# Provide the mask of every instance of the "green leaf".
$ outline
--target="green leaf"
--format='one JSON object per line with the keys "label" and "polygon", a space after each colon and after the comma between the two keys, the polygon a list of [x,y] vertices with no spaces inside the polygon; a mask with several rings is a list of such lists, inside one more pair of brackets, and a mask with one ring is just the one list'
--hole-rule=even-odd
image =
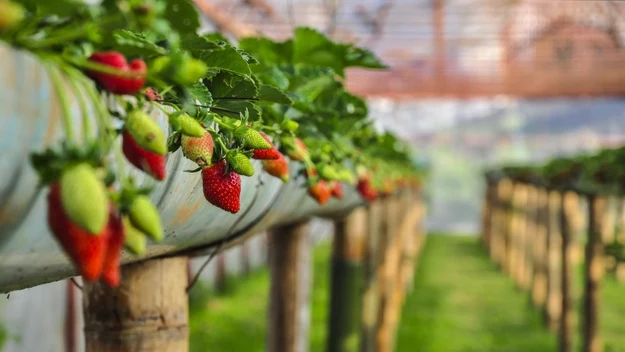
{"label": "green leaf", "polygon": [[203,83],[199,82],[194,84],[187,89],[188,95],[194,100],[196,104],[206,106],[211,106],[213,103],[213,98],[211,93],[208,89]]}
{"label": "green leaf", "polygon": [[196,8],[190,0],[166,0],[167,7],[163,16],[169,21],[172,28],[182,34],[191,33],[196,33],[200,26],[200,22],[199,15]]}
{"label": "green leaf", "polygon": [[201,50],[194,52],[194,56],[204,62],[210,68],[216,68],[245,76],[249,78],[251,74],[250,68],[247,62],[235,48],[229,46],[219,50]]}
{"label": "green leaf", "polygon": [[205,36],[198,35],[197,33],[192,32],[184,35],[181,39],[181,44],[182,48],[191,52],[206,50],[217,50],[223,48],[223,46],[216,42],[210,39]]}
{"label": "green leaf", "polygon": [[118,30],[113,33],[114,43],[114,49],[122,52],[128,56],[143,56],[166,55],[167,50],[148,40],[144,35],[125,30]]}
{"label": "green leaf", "polygon": [[254,99],[258,98],[258,90],[253,81],[244,78],[227,72],[221,72],[210,81],[209,89],[213,97],[214,102],[213,107],[215,112],[221,115],[237,118],[247,110],[251,120],[257,120],[260,116],[260,111],[250,99]]}
{"label": "green leaf", "polygon": [[337,74],[344,76],[345,59],[347,47],[336,44],[331,41],[321,33],[311,28],[301,27],[296,29],[295,34],[293,48],[293,62],[317,66],[331,67]]}
{"label": "green leaf", "polygon": [[248,37],[240,40],[238,44],[239,47],[246,52],[254,56],[259,62],[259,66],[253,69],[262,70],[270,66],[288,64],[292,62],[293,50],[292,40],[289,40],[281,43],[275,42],[267,38]]}
{"label": "green leaf", "polygon": [[265,84],[261,84],[259,92],[259,96],[260,100],[267,101],[284,105],[288,105],[292,104],[292,99],[283,91],[273,86]]}
{"label": "green leaf", "polygon": [[346,51],[346,56],[345,67],[359,67],[372,68],[379,69],[388,68],[377,56],[367,49],[359,48],[348,44]]}
{"label": "green leaf", "polygon": [[28,9],[40,15],[56,15],[62,17],[67,17],[75,14],[88,6],[82,0],[61,0],[49,1],[27,0],[17,1]]}

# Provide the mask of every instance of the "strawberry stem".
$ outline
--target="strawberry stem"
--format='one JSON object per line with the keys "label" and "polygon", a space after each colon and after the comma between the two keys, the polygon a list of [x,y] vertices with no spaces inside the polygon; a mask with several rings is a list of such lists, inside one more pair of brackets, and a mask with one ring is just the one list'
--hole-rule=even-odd
{"label": "strawberry stem", "polygon": [[102,64],[84,59],[66,58],[69,62],[78,67],[85,69],[89,71],[93,71],[110,75],[123,78],[131,78],[136,79],[141,78],[145,78],[145,74],[141,74],[134,71],[128,70],[121,70],[114,67]]}
{"label": "strawberry stem", "polygon": [[67,98],[63,84],[63,79],[59,69],[52,64],[46,62],[45,66],[48,72],[52,83],[55,90],[60,101],[61,114],[63,125],[65,131],[66,137],[69,142],[74,142],[74,136],[73,125],[71,119],[71,114],[70,105]]}

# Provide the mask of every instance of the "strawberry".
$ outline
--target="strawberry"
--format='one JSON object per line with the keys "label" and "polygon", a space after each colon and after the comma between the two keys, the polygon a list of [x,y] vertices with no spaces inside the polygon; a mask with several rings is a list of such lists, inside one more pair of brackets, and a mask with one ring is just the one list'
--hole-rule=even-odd
{"label": "strawberry", "polygon": [[166,161],[165,156],[143,149],[132,137],[129,132],[124,132],[123,135],[122,149],[124,154],[131,164],[147,173],[158,180],[162,180],[166,177],[165,163]]}
{"label": "strawberry", "polygon": [[252,164],[250,160],[247,156],[242,153],[234,152],[235,153],[230,153],[225,157],[228,163],[235,172],[241,175],[246,176],[250,176],[254,175],[254,169]]}
{"label": "strawberry", "polygon": [[275,177],[280,178],[284,182],[288,182],[289,178],[289,174],[288,163],[286,159],[282,154],[278,152],[279,159],[273,160],[263,160],[262,162],[264,170],[271,175]]}
{"label": "strawberry", "polygon": [[59,182],[51,184],[48,196],[48,211],[47,218],[48,224],[53,234],[66,253],[71,259],[79,272],[85,280],[90,281],[97,280],[101,275],[107,251],[108,239],[108,227],[105,227],[97,236],[93,236],[73,222],[67,215],[63,207],[61,199],[61,186]]}
{"label": "strawberry", "polygon": [[203,137],[196,138],[183,135],[181,139],[181,145],[182,151],[185,157],[195,162],[200,166],[206,166],[211,165],[214,148],[214,143],[211,134],[205,130]]}
{"label": "strawberry", "polygon": [[289,158],[295,161],[304,161],[308,155],[307,148],[303,141],[299,138],[295,138],[295,145],[293,149],[289,150],[288,150],[287,154]]}
{"label": "strawberry", "polygon": [[123,77],[108,73],[99,72],[94,70],[88,71],[88,74],[105,89],[110,92],[116,94],[136,94],[143,86],[145,82],[145,76],[147,71],[147,67],[144,61],[139,59],[135,59],[128,64],[125,57],[119,52],[109,51],[111,52],[96,52],[89,57],[89,60],[101,64],[115,68],[124,73],[135,73],[130,77]]}
{"label": "strawberry", "polygon": [[153,101],[161,102],[162,100],[162,98],[158,92],[154,89],[150,87],[148,87],[145,91],[144,93],[148,100]]}
{"label": "strawberry", "polygon": [[109,203],[107,191],[103,182],[97,177],[96,172],[93,167],[85,163],[81,163],[70,167],[64,171],[59,182],[61,193],[61,201],[64,211],[72,223],[78,226],[85,231],[92,235],[97,235],[105,228],[109,215],[108,207]]}
{"label": "strawberry", "polygon": [[372,187],[370,179],[367,177],[362,177],[358,180],[357,189],[360,194],[364,199],[368,201],[372,201],[376,199],[377,197],[377,191]]}
{"label": "strawberry", "polygon": [[330,180],[338,180],[339,176],[336,170],[333,166],[326,164],[321,167],[320,172],[321,176],[325,179]]}
{"label": "strawberry", "polygon": [[331,191],[327,184],[325,180],[321,180],[316,183],[308,187],[308,194],[312,197],[321,205],[326,204],[329,200],[331,196]]}
{"label": "strawberry", "polygon": [[21,22],[25,16],[25,11],[22,5],[10,0],[0,0],[0,32],[11,29]]}
{"label": "strawberry", "polygon": [[235,135],[242,140],[245,146],[249,148],[254,150],[259,149],[263,150],[267,149],[271,149],[272,145],[267,139],[265,139],[261,133],[253,129],[245,128],[243,133],[235,132]]}
{"label": "strawberry", "polygon": [[267,149],[257,149],[253,150],[253,154],[252,158],[262,160],[274,160],[279,159],[282,154],[273,145],[267,135],[261,132],[260,134],[267,142],[271,144],[271,148]]}
{"label": "strawberry", "polygon": [[110,287],[117,287],[119,284],[121,276],[120,269],[120,259],[125,239],[124,229],[122,219],[113,206],[110,206],[110,212],[109,221],[107,225],[108,229],[108,235],[107,252],[105,257],[101,280]]}
{"label": "strawberry", "polygon": [[124,216],[123,220],[124,235],[125,233],[124,243],[124,247],[134,254],[139,255],[143,255],[146,249],[147,241],[145,234],[133,226],[129,218]]}
{"label": "strawberry", "polygon": [[333,181],[330,183],[331,195],[338,199],[343,199],[344,197],[344,193],[342,183],[338,181]]}
{"label": "strawberry", "polygon": [[130,206],[128,214],[130,220],[133,226],[147,235],[153,240],[158,242],[162,240],[164,235],[160,217],[158,211],[146,195],[140,195],[135,197]]}
{"label": "strawberry", "polygon": [[241,182],[239,174],[229,169],[226,173],[227,164],[225,160],[202,169],[203,190],[205,198],[212,204],[229,212],[236,213],[240,210],[240,204]]}
{"label": "strawberry", "polygon": [[202,125],[197,120],[186,114],[185,114],[175,117],[176,123],[183,135],[194,137],[202,137],[206,131]]}
{"label": "strawberry", "polygon": [[128,132],[142,149],[161,155],[165,155],[167,152],[167,144],[165,136],[162,129],[159,126],[148,114],[140,110],[134,110],[127,115],[127,119],[123,129]]}

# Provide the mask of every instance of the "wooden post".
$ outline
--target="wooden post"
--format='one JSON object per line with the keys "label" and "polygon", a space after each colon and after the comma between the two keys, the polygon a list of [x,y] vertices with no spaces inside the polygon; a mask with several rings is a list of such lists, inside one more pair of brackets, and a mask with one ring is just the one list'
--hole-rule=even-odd
{"label": "wooden post", "polygon": [[588,237],[585,252],[585,279],[584,302],[583,333],[583,351],[588,352],[598,352],[602,351],[601,341],[599,337],[599,314],[600,292],[600,283],[604,272],[602,231],[605,230],[604,223],[604,217],[607,209],[607,198],[600,196],[588,196]]}
{"label": "wooden post", "polygon": [[482,212],[482,229],[481,238],[483,246],[488,250],[490,250],[490,246],[492,233],[492,220],[494,209],[494,202],[495,184],[490,180],[488,180],[486,186],[484,198],[484,202]]}
{"label": "wooden post", "polygon": [[560,226],[560,211],[562,194],[557,191],[549,191],[548,196],[548,219],[549,223],[547,229],[547,302],[545,313],[545,321],[549,329],[553,331],[558,331],[560,323],[562,304],[561,273],[562,238]]}
{"label": "wooden post", "polygon": [[366,237],[366,212],[365,208],[358,208],[345,218],[335,221],[335,233],[333,246],[331,280],[330,309],[329,319],[328,347],[327,352],[355,352],[359,350],[362,300],[363,263]]}
{"label": "wooden post", "polygon": [[534,244],[533,258],[534,262],[534,279],[532,283],[532,300],[535,307],[540,308],[545,307],[547,296],[548,255],[547,249],[549,218],[548,206],[549,196],[548,192],[543,188],[537,188],[534,217],[536,233]]}
{"label": "wooden post", "polygon": [[304,352],[308,350],[308,334],[310,322],[310,306],[311,270],[312,261],[309,228],[308,223],[297,223],[278,228],[273,231],[270,238],[271,244],[271,252],[269,264],[271,278],[270,297],[268,320],[268,351],[275,352]]}
{"label": "wooden post", "polygon": [[214,285],[217,292],[223,292],[226,290],[227,282],[227,275],[226,264],[225,251],[222,251],[217,254],[216,258],[216,264],[215,281]]}
{"label": "wooden post", "polygon": [[566,192],[561,195],[560,222],[560,228],[562,236],[562,249],[561,258],[562,262],[561,271],[562,303],[559,342],[560,352],[571,352],[572,350],[574,311],[573,301],[574,257],[574,238],[572,228],[573,226],[571,217],[574,213],[575,201],[575,195],[570,192]]}
{"label": "wooden post", "polygon": [[248,241],[246,240],[239,245],[240,254],[240,258],[241,272],[244,276],[249,274],[251,269],[250,259],[249,252],[249,248]]}
{"label": "wooden post", "polygon": [[362,352],[375,352],[375,337],[379,305],[380,290],[378,277],[379,275],[378,270],[380,266],[383,248],[381,240],[381,232],[383,200],[379,200],[369,204],[368,210],[366,252],[365,267],[365,278],[363,300],[361,347]]}
{"label": "wooden post", "polygon": [[385,201],[385,207],[383,212],[384,222],[384,229],[382,233],[382,238],[384,250],[381,260],[382,262],[379,270],[380,298],[377,325],[376,338],[377,352],[384,352],[388,351],[391,337],[388,317],[391,300],[393,284],[393,264],[399,248],[396,239],[395,241],[398,218],[398,213],[397,200],[393,197],[388,197]]}
{"label": "wooden post", "polygon": [[188,328],[187,267],[188,257],[172,257],[174,258],[154,259],[124,266],[122,270],[122,282],[116,290],[99,283],[84,285],[84,311],[86,348],[87,352],[135,352],[188,351]]}
{"label": "wooden post", "polygon": [[536,189],[533,185],[525,185],[525,198],[522,206],[523,214],[523,226],[521,229],[523,235],[522,238],[523,240],[521,249],[522,251],[521,255],[523,258],[522,262],[523,266],[523,270],[521,280],[521,285],[522,289],[531,292],[534,274],[534,260],[533,256],[534,250],[534,245],[537,236],[535,218],[535,213]]}
{"label": "wooden post", "polygon": [[506,179],[500,183],[500,200],[502,203],[502,209],[499,220],[501,231],[498,248],[498,261],[504,272],[510,275],[510,255],[512,246],[511,241],[511,223],[513,219],[512,212],[513,184],[510,180]]}

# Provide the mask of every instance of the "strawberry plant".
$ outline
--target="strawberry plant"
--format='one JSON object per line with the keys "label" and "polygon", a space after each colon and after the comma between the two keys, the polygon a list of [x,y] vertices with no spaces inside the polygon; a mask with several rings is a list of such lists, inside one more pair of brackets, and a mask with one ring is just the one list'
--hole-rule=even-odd
{"label": "strawberry plant", "polygon": [[[27,0],[3,0],[0,7],[0,41],[36,55],[47,70],[62,110],[63,142],[49,149],[34,152],[31,159],[43,186],[49,186],[49,225],[55,236],[86,280],[101,280],[114,287],[119,281],[119,252],[123,246],[139,256],[145,252],[147,240],[160,241],[164,235],[156,207],[149,200],[150,187],[137,187],[127,163],[159,182],[176,170],[166,170],[167,154],[179,152],[198,165],[197,174],[202,180],[204,196],[209,203],[232,213],[240,211],[241,176],[252,176],[262,170],[255,170],[251,159],[262,160],[263,170],[285,182],[291,180],[289,168],[301,179],[310,196],[323,206],[332,196],[342,199],[345,185],[357,188],[366,201],[404,187],[418,187],[421,175],[411,161],[409,147],[392,135],[377,133],[368,118],[366,101],[346,91],[344,87],[345,70],[354,67],[381,69],[385,66],[370,52],[350,44],[337,43],[311,28],[298,28],[291,39],[281,42],[259,37],[241,39],[236,46],[219,34],[199,33],[200,18],[191,0],[105,0],[93,6],[77,0],[46,2]],[[167,116],[169,136],[154,118],[152,112],[159,112]],[[76,100],[80,108],[80,124],[76,125],[70,106],[70,97]]]}

